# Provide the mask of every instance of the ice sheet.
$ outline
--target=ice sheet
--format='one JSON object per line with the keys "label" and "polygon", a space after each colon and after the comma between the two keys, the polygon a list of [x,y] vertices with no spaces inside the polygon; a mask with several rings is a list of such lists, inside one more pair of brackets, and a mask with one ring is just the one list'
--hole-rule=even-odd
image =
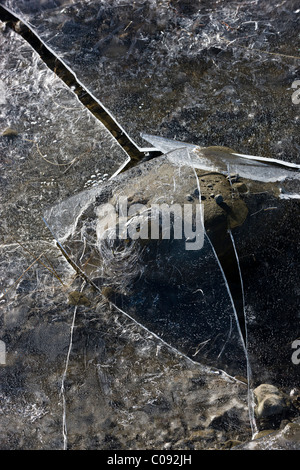
{"label": "ice sheet", "polygon": [[[150,163],[139,166],[137,170],[120,176],[109,182],[103,190],[86,191],[49,209],[44,216],[46,222],[72,261],[112,303],[172,346],[197,361],[218,368],[224,367],[228,373],[246,373],[243,343],[229,291],[214,252],[205,232],[201,215],[201,196],[197,196],[192,205],[184,196],[199,191],[193,167],[172,165],[163,157]],[[159,235],[149,230],[150,224],[157,222],[158,213],[163,217],[163,204],[174,209],[173,230],[184,226],[183,211],[188,207],[194,211],[194,231],[200,230],[201,234],[198,240],[185,231],[165,233],[164,218],[160,222]],[[109,219],[104,217],[108,205],[113,205],[113,226],[106,227],[103,222],[105,237],[100,235],[102,227],[101,216],[107,224]],[[127,206],[122,220],[120,201],[125,199]],[[130,211],[135,209],[135,204],[141,204],[140,212],[130,215]],[[76,204],[77,208],[72,221],[69,216]],[[126,228],[126,236],[122,237],[121,226]],[[200,212],[198,222],[195,210]]]}
{"label": "ice sheet", "polygon": [[[1,231],[2,240],[10,237],[12,231],[26,233],[25,226],[32,223],[39,224],[42,207],[56,201],[58,196],[66,197],[95,185],[100,185],[119,170],[130,158],[106,129],[78,100],[75,94],[53,73],[49,70],[36,53],[21,37],[3,26],[0,38],[1,56],[0,66],[1,78],[2,100],[0,118],[0,149],[2,157],[1,206],[3,224]],[[5,215],[11,206],[10,216]],[[19,205],[19,210],[12,209]]]}
{"label": "ice sheet", "polygon": [[288,0],[272,9],[266,0],[259,2],[259,10],[256,2],[247,1],[242,4],[177,0],[135,2],[114,0],[110,1],[88,0],[78,3],[67,0],[60,2],[44,2],[16,0],[3,0],[3,4],[29,25],[49,48],[72,69],[81,83],[115,118],[127,134],[140,146],[144,145],[139,133],[145,132],[188,141],[202,146],[223,145],[237,149],[239,153],[259,155],[299,162],[298,106],[292,102],[294,80],[298,80],[297,69],[299,55],[297,47],[299,18],[297,0]]}
{"label": "ice sheet", "polygon": [[[107,132],[77,101],[73,94],[47,69],[28,46],[2,26],[0,99],[1,105],[1,202],[1,339],[6,345],[6,365],[0,367],[1,383],[1,448],[52,448],[93,449],[162,447],[169,444],[176,448],[221,446],[228,437],[249,436],[247,386],[211,368],[201,367],[201,362],[246,375],[248,357],[256,381],[272,381],[288,389],[298,381],[298,366],[291,362],[292,342],[299,334],[299,244],[298,240],[299,208],[295,193],[283,193],[281,202],[265,190],[249,208],[248,225],[234,230],[233,236],[244,289],[244,307],[248,334],[247,358],[229,292],[214,252],[206,236],[201,250],[186,250],[186,240],[164,240],[148,245],[145,240],[119,244],[109,238],[98,245],[95,218],[103,204],[129,193],[127,175],[107,184],[107,180],[123,167],[128,157]],[[128,2],[41,3],[31,2],[7,2],[54,50],[86,79],[95,82],[102,98],[133,137],[144,130],[202,145],[229,145],[237,149],[235,157],[258,155],[298,162],[297,106],[291,102],[290,85],[297,74],[293,36],[298,19],[294,2],[284,2],[271,12],[265,1],[254,11],[254,3],[219,7],[216,11],[199,12],[203,5],[186,2],[152,2],[132,6],[128,17]],[[131,202],[147,203],[154,188],[155,202],[175,202],[179,193],[200,202],[201,188],[195,178],[196,161],[186,151],[182,159],[180,148],[168,162],[172,169],[164,179],[160,161],[151,186],[143,184],[154,162],[131,173]],[[247,161],[248,178],[258,177],[266,162]],[[127,31],[132,54],[124,55],[116,42]],[[55,246],[40,214],[45,216],[69,259]],[[148,28],[146,37],[134,38],[137,25]],[[272,168],[267,179],[294,170]],[[234,165],[226,153],[225,163],[230,178]],[[221,33],[237,47],[225,49]],[[161,7],[166,13],[164,25],[157,25]],[[107,82],[95,80],[100,70]],[[100,42],[106,27],[108,42]],[[205,166],[203,153],[199,169]],[[256,49],[266,46],[266,54]],[[136,54],[141,60],[136,68]],[[96,40],[99,53],[93,49]]]}

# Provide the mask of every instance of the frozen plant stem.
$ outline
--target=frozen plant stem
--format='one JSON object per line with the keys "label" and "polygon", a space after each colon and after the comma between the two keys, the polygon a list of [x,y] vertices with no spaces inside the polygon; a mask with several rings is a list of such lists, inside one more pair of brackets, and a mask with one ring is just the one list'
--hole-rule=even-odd
{"label": "frozen plant stem", "polygon": [[[300,57],[298,56],[289,55],[281,53],[275,52],[266,51],[254,48],[251,48],[247,46],[235,44],[235,47],[243,48],[244,49],[253,52],[261,54],[265,54],[275,56],[296,60],[300,60]],[[223,37],[219,38],[229,45],[234,41],[230,41]]]}
{"label": "frozen plant stem", "polygon": [[2,295],[6,295],[21,279],[30,268],[36,263],[37,263],[44,254],[45,253],[42,253],[32,262],[13,284],[9,289],[5,291]]}
{"label": "frozen plant stem", "polygon": [[36,141],[25,138],[24,139],[25,141],[30,142],[35,144],[38,154],[48,163],[52,165],[59,166],[70,166],[74,163],[77,158],[76,156],[72,161],[73,162],[63,163],[59,163],[53,162],[49,160],[44,156],[40,150],[38,143]]}
{"label": "frozen plant stem", "polygon": [[[65,285],[57,273],[54,268],[51,264],[45,253],[42,253],[47,261],[51,267],[51,268],[49,267],[45,264],[38,258],[36,261],[38,260],[47,270],[57,278],[62,285],[63,286]],[[19,245],[27,252],[32,256],[34,256],[34,254],[20,242],[16,240],[14,241]]]}

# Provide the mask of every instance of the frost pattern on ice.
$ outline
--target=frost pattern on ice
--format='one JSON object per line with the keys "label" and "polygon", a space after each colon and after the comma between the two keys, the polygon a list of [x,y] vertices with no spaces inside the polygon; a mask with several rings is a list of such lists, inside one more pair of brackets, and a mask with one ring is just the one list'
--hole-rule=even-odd
{"label": "frost pattern on ice", "polygon": [[[287,91],[296,76],[295,62],[297,55],[292,53],[290,45],[297,43],[297,29],[289,26],[296,21],[295,2],[290,0],[270,10],[268,1],[261,1],[257,12],[257,3],[249,0],[239,4],[221,4],[215,0],[209,3],[197,0],[193,2],[164,0],[159,2],[150,0],[143,2],[85,0],[81,3],[66,0],[62,3],[15,0],[5,0],[3,4],[29,26],[49,49],[74,72],[81,84],[101,103],[129,137],[142,146],[140,132],[162,132],[187,138],[202,145],[233,145],[237,142],[242,153],[264,153],[267,157],[275,153],[285,160],[298,158],[297,110],[291,108],[291,101]],[[285,80],[274,78],[285,76]]]}

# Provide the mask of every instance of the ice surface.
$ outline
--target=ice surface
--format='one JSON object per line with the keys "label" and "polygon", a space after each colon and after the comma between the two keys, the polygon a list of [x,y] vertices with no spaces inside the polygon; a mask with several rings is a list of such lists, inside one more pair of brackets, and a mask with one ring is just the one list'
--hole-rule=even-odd
{"label": "ice surface", "polygon": [[[73,71],[86,89],[101,101],[142,147],[141,131],[176,139],[178,146],[168,157],[146,164],[108,182],[128,161],[127,154],[23,40],[1,24],[0,102],[1,106],[1,255],[0,340],[6,344],[6,358],[0,369],[0,437],[2,449],[89,449],[202,448],[221,447],[229,439],[250,439],[248,408],[248,385],[202,363],[247,375],[246,355],[230,292],[215,253],[205,234],[200,250],[186,250],[188,240],[131,240],[97,239],[99,212],[108,201],[115,205],[119,196],[131,196],[130,205],[178,201],[182,203],[201,200],[201,182],[196,181],[195,171],[213,167],[231,174],[244,171],[258,197],[250,201],[247,222],[232,233],[244,289],[244,310],[247,323],[247,356],[256,381],[273,382],[288,389],[298,381],[298,367],[291,362],[291,344],[299,334],[299,207],[295,190],[299,160],[298,107],[291,101],[291,85],[297,77],[297,36],[299,18],[296,2],[286,1],[272,9],[267,2],[245,2],[239,5],[181,1],[131,3],[127,1],[46,2],[4,1]],[[255,184],[260,175],[268,180],[293,175],[279,199],[267,188]],[[234,154],[207,153],[206,146],[225,145],[237,149]],[[147,212],[139,219],[132,215],[127,222],[136,233]],[[159,139],[169,153],[175,143]],[[42,215],[61,245],[57,247]],[[184,152],[180,141],[193,142]],[[173,169],[163,175],[163,162]],[[202,148],[200,158],[192,150],[197,146]]]}
{"label": "ice surface", "polygon": [[[1,24],[1,135],[1,179],[0,314],[1,340],[5,345],[5,363],[0,366],[0,449],[94,449],[163,447],[167,439],[176,442],[199,426],[207,427],[215,415],[222,415],[231,404],[234,393],[245,436],[249,437],[246,388],[244,384],[200,365],[177,352],[139,324],[110,306],[85,283],[55,244],[52,235],[41,218],[47,208],[67,200],[82,203],[87,204],[94,193],[128,161],[128,156],[104,128],[79,102],[73,93],[46,67],[35,52],[17,35]],[[83,207],[72,204],[64,215],[64,227],[75,226]],[[201,419],[195,411],[200,402],[202,411]],[[181,414],[186,423],[183,433]]]}
{"label": "ice surface", "polygon": [[[202,233],[198,244],[184,236],[175,238],[175,232],[170,234],[170,238],[164,239],[164,224],[162,219],[159,236],[154,239],[147,226],[155,220],[154,205],[161,212],[164,204],[171,207],[177,204],[182,210],[181,214],[174,212],[173,230],[178,222],[183,225],[183,210],[188,206],[193,208],[195,220],[195,211],[201,211],[201,198],[198,193],[193,205],[184,199],[186,194],[192,194],[198,190],[198,181],[191,166],[177,166],[163,157],[152,162],[139,166],[137,171],[122,175],[107,183],[104,189],[86,191],[49,209],[44,217],[52,232],[76,266],[104,293],[108,293],[109,300],[130,316],[171,345],[195,360],[214,367],[224,367],[228,373],[246,373],[245,365],[246,361],[243,342],[228,289],[210,242],[205,233],[201,216],[194,231],[200,229]],[[112,227],[108,228],[104,237],[100,236],[101,212],[108,204],[112,204],[117,215]],[[124,239],[119,235],[115,238],[122,223],[119,202],[124,197],[129,202],[124,217],[127,234]],[[130,215],[130,209],[137,210],[134,205],[143,204],[141,213]],[[137,223],[147,229],[145,236],[135,229]],[[76,205],[74,219],[70,220],[69,214]],[[137,235],[136,241],[131,237]]]}
{"label": "ice surface", "polygon": [[129,159],[128,155],[100,122],[89,113],[80,103],[77,98],[59,78],[46,67],[37,54],[20,36],[8,30],[1,31],[0,43],[1,49],[1,84],[3,92],[0,119],[0,146],[2,157],[1,170],[2,174],[1,187],[1,210],[3,215],[11,206],[11,216],[2,215],[1,240],[10,239],[12,229],[15,234],[23,231],[24,236],[26,224],[33,223],[40,224],[42,207],[56,201],[58,195],[67,197],[93,185],[100,185],[119,170]]}
{"label": "ice surface", "polygon": [[[228,409],[238,409],[241,427],[248,427],[246,389],[243,383],[231,380],[226,376],[204,368],[171,349],[156,337],[115,309],[108,309],[104,303],[92,303],[95,296],[87,287],[82,291],[91,301],[91,305],[73,305],[66,300],[68,292],[82,289],[82,282],[75,279],[73,270],[59,251],[49,243],[37,242],[20,245],[1,246],[1,283],[6,289],[6,295],[1,298],[1,332],[7,348],[6,364],[0,367],[1,384],[0,389],[0,443],[1,449],[23,449],[59,450],[64,448],[110,450],[119,446],[123,449],[144,449],[151,445],[162,449],[167,439],[176,441],[183,436],[181,414],[187,425],[185,432],[192,433],[199,425],[207,427],[214,417],[221,416]],[[30,264],[43,253],[42,257],[29,269]],[[64,286],[53,274],[53,269],[63,282]],[[201,406],[201,418],[196,410]],[[73,334],[71,339],[71,328],[74,323]],[[109,435],[106,427],[111,426]]]}
{"label": "ice surface", "polygon": [[3,0],[3,4],[29,25],[49,48],[74,71],[78,79],[110,112],[129,136],[140,145],[145,145],[139,134],[145,132],[191,142],[202,146],[223,145],[234,148],[241,153],[299,162],[299,108],[292,102],[293,82],[298,78],[298,62],[299,58],[297,33],[299,26],[298,4],[296,0],[285,1],[272,8],[267,0],[258,2],[246,1],[241,3],[174,0],[136,2],[112,0],[108,2],[96,0],[49,2],[14,0]]}

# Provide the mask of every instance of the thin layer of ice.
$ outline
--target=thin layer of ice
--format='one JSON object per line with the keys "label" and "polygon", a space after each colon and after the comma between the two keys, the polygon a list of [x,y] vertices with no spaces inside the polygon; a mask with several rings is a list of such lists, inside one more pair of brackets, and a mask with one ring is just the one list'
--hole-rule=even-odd
{"label": "thin layer of ice", "polygon": [[[85,188],[103,184],[110,177],[116,174],[130,159],[128,155],[109,132],[79,101],[74,93],[52,72],[46,66],[38,55],[20,36],[3,25],[0,36],[0,44],[2,55],[0,67],[1,77],[2,100],[0,116],[0,150],[2,157],[0,165],[3,176],[1,183],[1,203],[2,220],[6,222],[1,231],[1,237],[6,240],[12,231],[25,233],[24,227],[40,220],[42,208],[58,200],[58,196],[67,197],[81,191]],[[9,218],[4,214],[8,207],[15,205],[24,209],[12,210]]]}
{"label": "thin layer of ice", "polygon": [[[144,164],[109,181],[104,188],[86,191],[51,208],[44,215],[45,220],[72,261],[86,276],[112,303],[169,344],[196,361],[234,373],[245,373],[245,352],[242,339],[229,290],[211,245],[202,225],[196,227],[196,231],[201,229],[202,236],[198,243],[186,237],[195,236],[184,231],[181,237],[175,237],[176,230],[184,225],[183,212],[188,205],[193,211],[193,224],[197,225],[197,212],[201,213],[201,197],[198,180],[191,165],[180,166],[172,164],[165,156]],[[152,224],[156,224],[158,213],[163,217],[163,206],[176,208],[169,237],[162,218],[159,224],[159,235],[153,237]],[[113,208],[114,223],[105,228],[102,220],[109,222],[108,218],[104,218],[108,206]],[[125,214],[121,213],[120,201],[125,198],[128,204]],[[187,201],[186,194],[195,194],[193,203]],[[125,236],[119,230],[129,229]],[[68,214],[74,213],[73,221]],[[200,216],[198,224],[203,222]],[[143,236],[150,226],[149,232]]]}

